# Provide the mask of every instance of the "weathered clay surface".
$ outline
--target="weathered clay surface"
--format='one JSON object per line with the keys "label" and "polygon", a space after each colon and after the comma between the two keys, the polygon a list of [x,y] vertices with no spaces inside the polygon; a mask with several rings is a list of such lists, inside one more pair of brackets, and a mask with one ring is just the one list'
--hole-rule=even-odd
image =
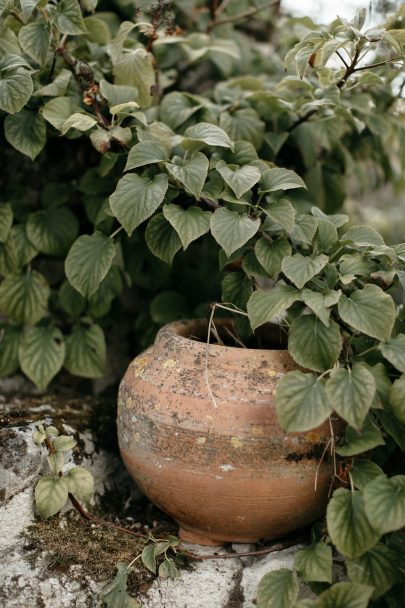
{"label": "weathered clay surface", "polygon": [[327,501],[332,469],[328,456],[321,458],[330,436],[329,423],[309,433],[284,434],[278,423],[274,405],[274,396],[278,380],[296,366],[286,350],[268,350],[233,348],[215,345],[209,347],[207,363],[205,342],[188,339],[189,334],[204,337],[206,323],[199,321],[173,323],[160,330],[154,346],[134,360],[121,383],[119,398],[118,423],[121,452],[128,469],[148,497],[180,524],[182,538],[191,542],[218,544],[224,541],[251,542],[263,538],[270,539],[285,535],[288,531],[302,527],[321,516]]}

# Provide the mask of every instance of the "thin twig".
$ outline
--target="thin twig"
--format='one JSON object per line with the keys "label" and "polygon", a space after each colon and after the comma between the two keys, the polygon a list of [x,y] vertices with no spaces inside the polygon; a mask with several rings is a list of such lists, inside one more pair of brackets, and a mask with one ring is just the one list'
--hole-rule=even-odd
{"label": "thin twig", "polygon": [[360,71],[374,68],[386,65],[390,63],[393,63],[398,62],[403,60],[402,57],[397,57],[395,58],[390,59],[383,61],[381,61],[376,63],[358,67],[353,70],[353,72],[357,72]]}
{"label": "thin twig", "polygon": [[205,378],[207,390],[210,398],[215,408],[219,407],[218,406],[217,402],[211,388],[209,380],[208,369],[208,360],[210,340],[211,330],[212,325],[213,321],[213,317],[215,313],[216,304],[214,303],[211,308],[211,312],[209,320],[207,336],[205,355]]}
{"label": "thin twig", "polygon": [[236,553],[238,552],[233,553],[200,555],[187,551],[181,551],[181,554],[192,559],[200,561],[214,559],[228,559],[244,557],[257,557],[271,553],[276,552],[303,542],[307,540],[307,536],[300,536],[300,537],[283,542],[278,543],[267,548],[255,551]]}
{"label": "thin twig", "polygon": [[314,489],[316,493],[317,490],[317,485],[319,469],[323,461],[324,457],[331,442],[331,438],[330,438],[327,443],[325,447],[319,462],[316,469],[315,476]]}
{"label": "thin twig", "polygon": [[348,64],[340,52],[337,49],[336,53],[343,63],[345,65],[346,69],[350,66]]}
{"label": "thin twig", "polygon": [[22,24],[24,25],[24,21],[23,20],[17,12],[13,9],[9,11],[9,14],[12,16],[18,21]]}
{"label": "thin twig", "polygon": [[231,331],[228,327],[224,326],[224,330],[228,333],[228,335],[232,337],[233,340],[243,348],[247,348],[245,344]]}
{"label": "thin twig", "polygon": [[99,518],[86,510],[76,498],[69,492],[69,498],[72,504],[82,517],[87,520],[102,526],[111,527],[129,535],[146,540],[148,540],[149,536],[145,534],[138,532],[134,531],[109,521]]}
{"label": "thin twig", "polygon": [[265,10],[273,7],[278,5],[278,1],[273,1],[259,7],[255,7],[237,15],[232,16],[217,20],[216,19],[210,22],[207,28],[208,34],[215,27],[237,22],[253,16]]}

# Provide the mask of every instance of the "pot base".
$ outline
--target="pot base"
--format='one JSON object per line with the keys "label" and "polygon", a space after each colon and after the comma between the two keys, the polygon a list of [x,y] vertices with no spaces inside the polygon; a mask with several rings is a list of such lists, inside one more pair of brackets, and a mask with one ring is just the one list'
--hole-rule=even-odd
{"label": "pot base", "polygon": [[222,539],[218,539],[212,538],[206,535],[205,531],[186,529],[180,526],[179,531],[179,537],[181,540],[191,544],[194,544],[208,546],[219,546],[226,542]]}

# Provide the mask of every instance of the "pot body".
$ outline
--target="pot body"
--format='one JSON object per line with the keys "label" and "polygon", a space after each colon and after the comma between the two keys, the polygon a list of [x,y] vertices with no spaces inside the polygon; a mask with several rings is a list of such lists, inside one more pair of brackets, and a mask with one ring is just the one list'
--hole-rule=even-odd
{"label": "pot body", "polygon": [[206,336],[207,322],[194,320],[169,324],[160,330],[153,346],[135,359],[129,367],[119,389],[118,426],[120,450],[128,471],[151,501],[177,521],[180,527],[180,537],[191,542],[216,545],[225,542],[254,542],[260,539],[273,539],[313,522],[323,514],[327,502],[333,466],[322,454],[330,437],[329,422],[308,433],[286,434],[278,424],[274,404],[274,397],[277,383],[287,372],[298,368],[286,350],[259,350],[210,345],[207,352],[206,343],[188,338],[194,335]]}

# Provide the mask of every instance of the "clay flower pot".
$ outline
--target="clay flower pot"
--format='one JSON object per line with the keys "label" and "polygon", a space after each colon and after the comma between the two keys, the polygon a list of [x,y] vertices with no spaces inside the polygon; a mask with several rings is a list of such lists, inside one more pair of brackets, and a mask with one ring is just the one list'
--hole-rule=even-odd
{"label": "clay flower pot", "polygon": [[[333,467],[326,457],[319,464],[330,435],[329,423],[309,433],[285,434],[278,423],[274,406],[274,396],[278,382],[286,372],[298,368],[281,343],[278,350],[262,350],[210,345],[208,352],[208,374],[206,374],[206,348],[207,322],[192,320],[169,324],[159,331],[154,345],[131,362],[119,390],[118,429],[121,454],[129,472],[149,499],[178,522],[182,539],[202,544],[219,544],[226,541],[249,542],[275,538],[313,522],[323,514],[327,501]],[[206,376],[215,401],[209,395]],[[201,341],[188,338],[196,335]]]}

